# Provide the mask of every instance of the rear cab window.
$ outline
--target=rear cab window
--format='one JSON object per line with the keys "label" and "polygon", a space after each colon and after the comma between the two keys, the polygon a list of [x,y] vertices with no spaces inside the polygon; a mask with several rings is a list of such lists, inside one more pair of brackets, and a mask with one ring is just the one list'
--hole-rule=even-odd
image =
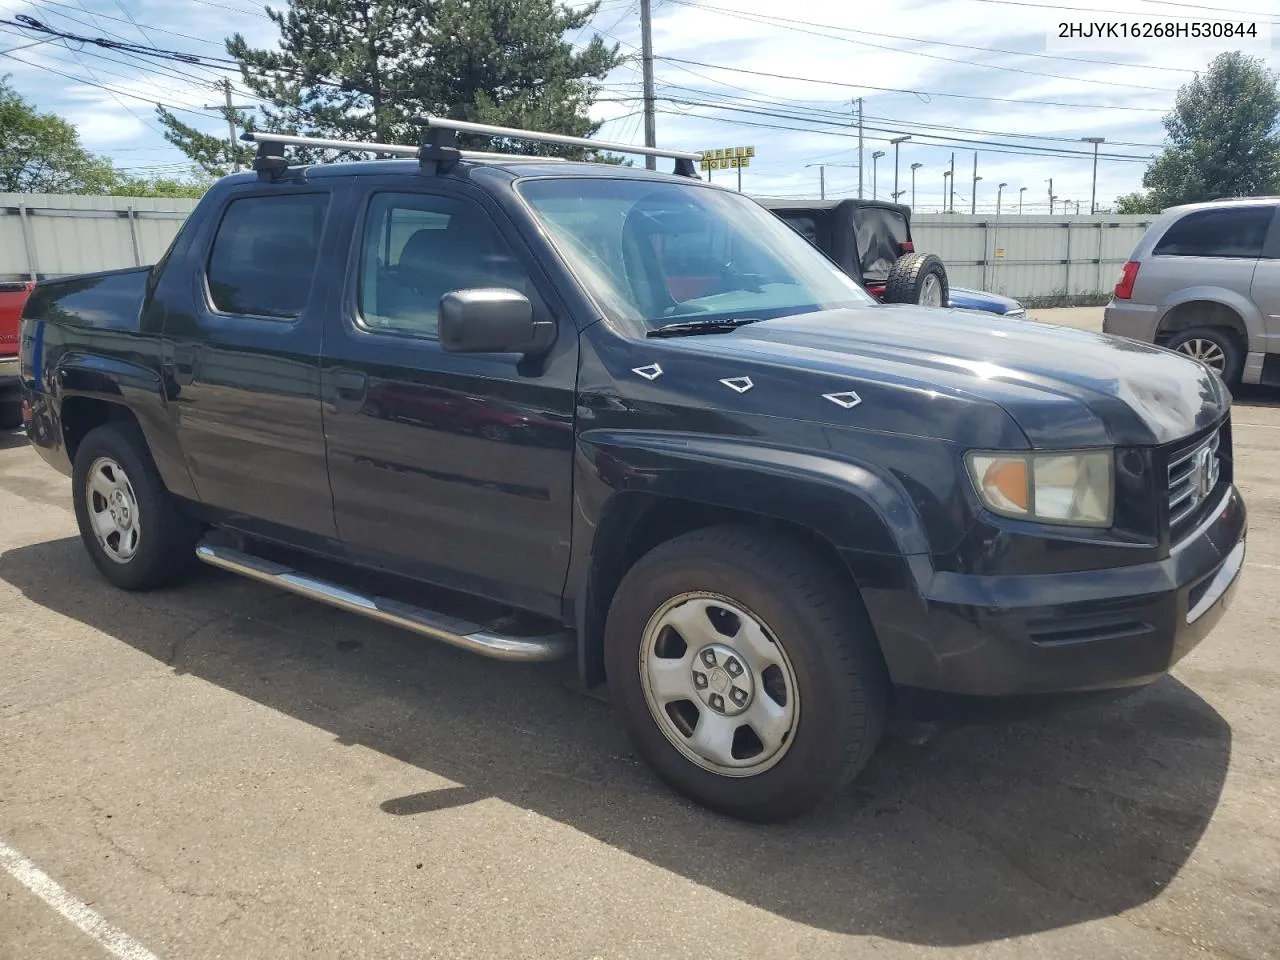
{"label": "rear cab window", "polygon": [[308,302],[317,267],[321,236],[330,198],[328,193],[247,196],[234,199],[225,208],[210,250],[206,268],[209,300],[218,313],[284,320],[298,318]]}
{"label": "rear cab window", "polygon": [[854,210],[853,219],[857,248],[864,279],[883,280],[887,278],[893,265],[903,254],[903,245],[909,240],[909,230],[906,218],[899,211],[875,207],[860,207]]}
{"label": "rear cab window", "polygon": [[1257,259],[1261,257],[1268,232],[1276,213],[1276,205],[1246,205],[1248,206],[1215,208],[1191,212],[1172,224],[1156,244],[1152,252],[1153,256]]}

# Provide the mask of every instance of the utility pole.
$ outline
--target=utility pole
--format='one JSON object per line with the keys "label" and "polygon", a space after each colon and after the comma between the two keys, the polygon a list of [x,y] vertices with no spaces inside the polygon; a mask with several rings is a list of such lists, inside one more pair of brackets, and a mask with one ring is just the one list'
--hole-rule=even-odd
{"label": "utility pole", "polygon": [[873,195],[873,199],[878,199],[877,176],[877,167],[878,159],[886,154],[884,151],[875,151],[872,153],[873,167],[873,175],[872,179]]}
{"label": "utility pole", "polygon": [[976,196],[977,184],[982,178],[977,174],[978,164],[978,155],[976,151],[974,154],[974,163],[972,183],[971,210],[971,215],[976,214]]}
{"label": "utility pole", "polygon": [[[656,131],[652,41],[651,28],[651,0],[640,0],[643,83],[643,101],[645,145],[652,148],[656,146]],[[646,156],[646,169],[656,170],[656,157]]]}
{"label": "utility pole", "polygon": [[1053,191],[1053,182],[1052,178],[1047,179],[1048,187],[1049,203],[1050,207],[1049,212],[1052,217],[1053,214],[1055,197]]}
{"label": "utility pole", "polygon": [[923,165],[922,163],[916,162],[911,164],[911,204],[913,211],[916,205],[915,186],[915,176],[916,170],[920,169]]}
{"label": "utility pole", "polygon": [[1092,217],[1096,212],[1096,193],[1097,171],[1098,155],[1099,145],[1106,140],[1102,137],[1082,137],[1082,141],[1093,144],[1093,167],[1090,212]]}
{"label": "utility pole", "polygon": [[224,92],[225,100],[224,105],[204,105],[203,109],[223,111],[228,122],[229,138],[229,156],[234,172],[238,173],[241,169],[237,158],[238,144],[234,110],[239,109],[247,110],[253,108],[248,105],[234,105],[232,101],[232,86],[229,78],[225,78],[213,85]]}
{"label": "utility pole", "polygon": [[948,212],[954,213],[955,179],[954,173],[955,165],[955,156],[954,151],[951,154],[949,180],[950,178],[950,195],[949,208]]}
{"label": "utility pole", "polygon": [[905,135],[891,139],[890,142],[894,147],[894,188],[893,199],[895,203],[900,195],[898,177],[899,163],[898,165],[899,153],[899,146],[901,143],[911,139],[911,135]]}
{"label": "utility pole", "polygon": [[1025,186],[1019,189],[1018,212],[1020,217],[1023,212],[1023,196],[1027,189]]}
{"label": "utility pole", "polygon": [[858,118],[857,124],[858,128],[858,196],[861,200],[864,196],[863,177],[864,149],[863,112],[863,99],[860,97],[855,100],[857,106]]}

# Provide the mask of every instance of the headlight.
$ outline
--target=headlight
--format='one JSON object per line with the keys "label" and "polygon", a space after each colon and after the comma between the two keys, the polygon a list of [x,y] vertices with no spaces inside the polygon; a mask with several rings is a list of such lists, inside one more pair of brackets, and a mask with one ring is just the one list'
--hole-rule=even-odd
{"label": "headlight", "polygon": [[992,512],[1005,516],[1047,523],[1097,527],[1110,527],[1114,495],[1113,454],[1110,450],[1079,453],[1023,453],[971,452],[966,457],[967,468],[980,498]]}

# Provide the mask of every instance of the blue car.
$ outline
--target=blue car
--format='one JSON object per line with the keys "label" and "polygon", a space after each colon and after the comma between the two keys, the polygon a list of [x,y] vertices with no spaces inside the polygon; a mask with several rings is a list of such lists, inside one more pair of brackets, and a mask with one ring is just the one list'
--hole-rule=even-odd
{"label": "blue car", "polygon": [[885,201],[853,199],[827,200],[755,198],[821,250],[881,302],[903,303],[984,311],[1013,318],[1026,316],[1025,308],[1015,299],[984,291],[950,287],[944,263],[935,255],[915,252],[910,230],[910,207]]}

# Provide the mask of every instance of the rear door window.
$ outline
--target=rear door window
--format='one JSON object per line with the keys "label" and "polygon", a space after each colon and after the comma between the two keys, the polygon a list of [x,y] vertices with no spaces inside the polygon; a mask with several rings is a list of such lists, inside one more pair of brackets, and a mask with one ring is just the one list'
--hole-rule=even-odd
{"label": "rear door window", "polygon": [[222,313],[288,320],[300,316],[309,298],[316,268],[320,240],[329,199],[327,192],[302,194],[242,197],[228,204],[215,236],[207,265],[208,292],[215,309]]}
{"label": "rear door window", "polygon": [[1202,210],[1190,213],[1174,223],[1157,243],[1153,251],[1153,256],[1170,256],[1255,259],[1261,256],[1267,233],[1275,213],[1275,206],[1252,205]]}

